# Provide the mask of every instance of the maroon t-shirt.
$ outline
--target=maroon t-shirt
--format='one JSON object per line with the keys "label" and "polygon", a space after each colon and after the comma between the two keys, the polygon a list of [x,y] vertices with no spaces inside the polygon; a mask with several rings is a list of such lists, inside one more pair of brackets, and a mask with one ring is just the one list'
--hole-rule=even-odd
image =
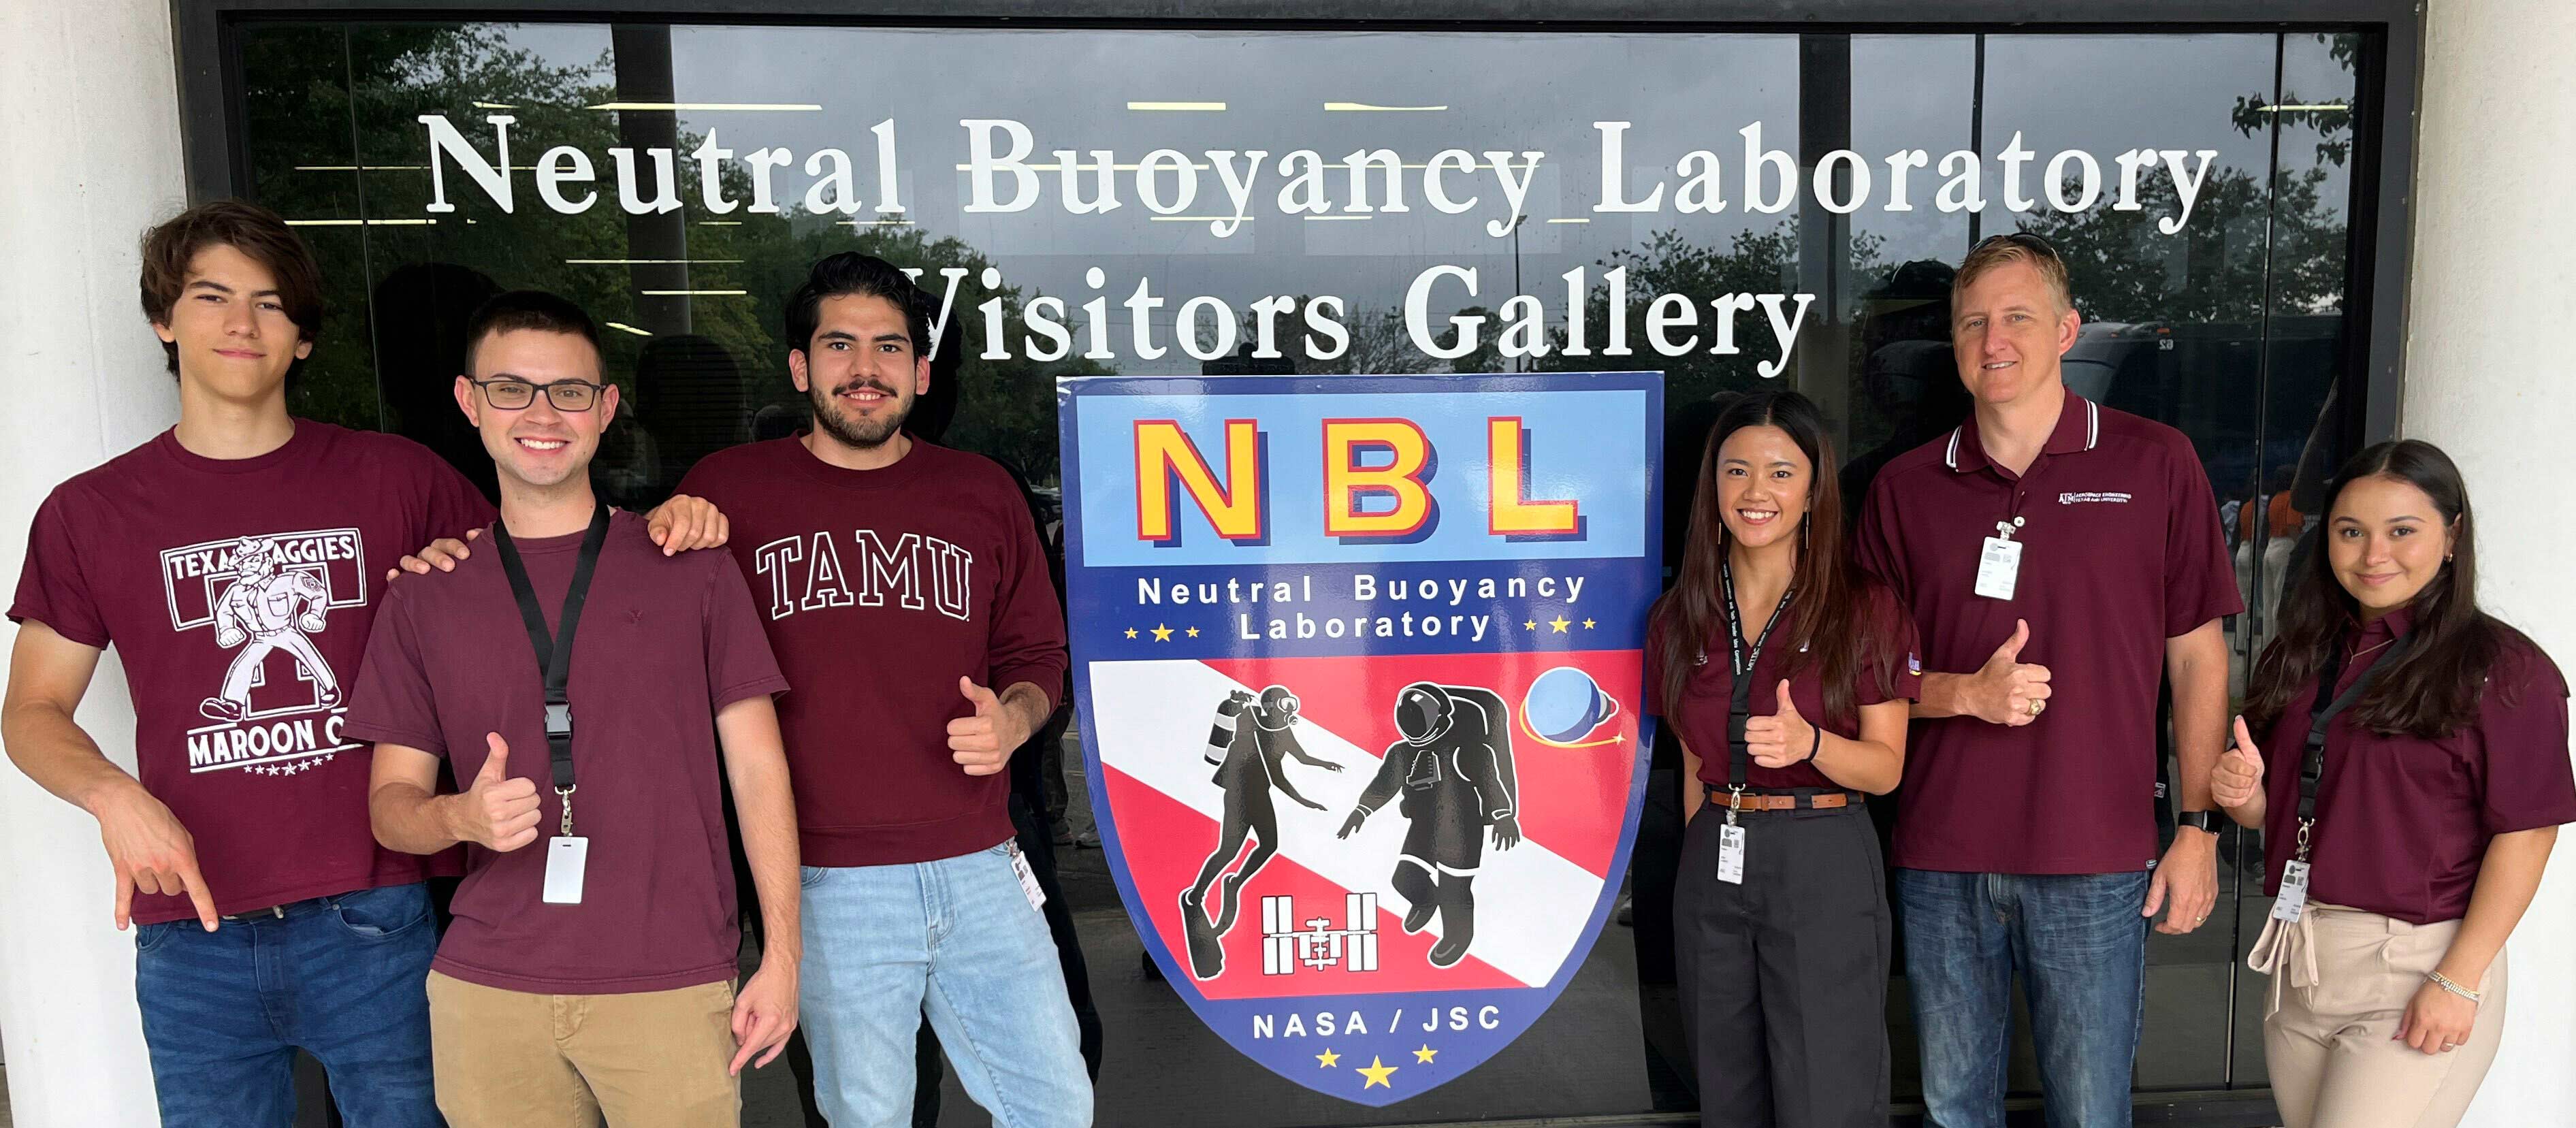
{"label": "maroon t-shirt", "polygon": [[[589,839],[583,898],[578,906],[542,902],[549,839],[559,833],[561,801],[554,793],[543,715],[543,679],[497,549],[478,550],[452,572],[401,577],[387,596],[352,702],[349,734],[446,756],[456,781],[470,786],[488,756],[486,733],[499,732],[509,747],[508,775],[537,781],[542,810],[537,841],[507,854],[467,846],[467,875],[453,899],[454,918],[432,966],[451,977],[500,989],[556,995],[665,991],[732,977],[738,939],[733,877],[723,812],[714,715],[728,704],[785,689],[734,559],[719,551],[660,554],[639,515],[619,513],[613,518],[576,633],[567,689],[575,719],[574,834]],[[583,534],[516,540],[549,631],[555,630]]]}
{"label": "maroon t-shirt", "polygon": [[[386,572],[405,554],[490,521],[492,508],[457,471],[411,440],[299,419],[284,446],[254,458],[221,461],[189,453],[169,431],[57,487],[36,512],[10,620],[41,622],[72,642],[119,652],[137,719],[135,756],[140,782],[186,826],[217,910],[226,914],[457,872],[453,854],[425,858],[379,848],[367,821],[368,754],[361,740],[344,731],[348,686],[359,666]],[[131,908],[135,922],[160,923],[194,916],[187,898],[138,893]]]}
{"label": "maroon t-shirt", "polygon": [[[2488,678],[2473,722],[2439,740],[2377,733],[2357,724],[2350,709],[2330,720],[2312,842],[2311,899],[2422,924],[2460,919],[2467,910],[2488,844],[2495,835],[2576,822],[2576,776],[2569,759],[2568,687],[2556,664],[2524,638],[2510,638]],[[2283,867],[2295,851],[2300,765],[2316,694],[2313,681],[2262,738],[2267,794],[2267,893],[2277,895]],[[2334,690],[2349,689],[2408,627],[2408,613],[2400,611],[2346,634],[2347,660]]]}
{"label": "maroon t-shirt", "polygon": [[[1725,787],[1730,771],[1729,725],[1734,677],[1724,618],[1719,618],[1700,652],[1707,660],[1695,666],[1678,703],[1663,700],[1664,673],[1661,659],[1664,622],[1659,616],[1650,627],[1645,649],[1647,711],[1662,717],[1701,760],[1700,781]],[[1896,655],[1893,668],[1864,668],[1855,689],[1855,704],[1865,706],[1915,697],[1919,691],[1919,660],[1914,626],[1889,592],[1880,587],[1867,595],[1874,620],[1866,628],[1894,640]],[[1793,657],[1779,645],[1791,628],[1798,609],[1793,602],[1754,663],[1747,711],[1754,717],[1777,714],[1777,687]],[[1790,678],[1792,699],[1802,717],[1826,731],[1848,739],[1860,739],[1859,718],[1829,719],[1825,708],[1820,664],[1812,663]],[[1775,769],[1748,761],[1747,786],[1756,789],[1843,789],[1810,762]],[[1744,630],[1758,638],[1762,623],[1748,620]],[[1768,609],[1744,613],[1768,617]]]}
{"label": "maroon t-shirt", "polygon": [[734,447],[702,458],[680,484],[678,491],[711,500],[729,518],[730,538],[788,679],[808,689],[782,701],[781,718],[794,783],[803,860],[832,867],[916,863],[984,850],[1011,837],[1007,773],[967,776],[947,745],[947,724],[973,712],[957,683],[962,675],[999,693],[1016,683],[1032,683],[1057,700],[1068,664],[1062,614],[1028,505],[1008,473],[988,459],[916,440],[905,457],[890,467],[862,472],[826,464],[793,437]]}
{"label": "maroon t-shirt", "polygon": [[[1987,459],[1973,418],[1949,435],[1896,458],[1877,475],[1854,538],[1859,562],[1891,584],[1916,618],[1926,673],[1968,674],[1979,670],[2025,619],[2032,632],[2019,660],[2049,668],[2053,694],[2042,717],[2023,727],[2002,726],[1965,716],[1913,722],[1891,855],[1896,866],[1937,871],[2054,874],[2137,872],[2156,861],[2157,706],[2168,640],[2242,609],[2211,487],[2187,437],[2170,427],[2067,395],[2057,427],[2027,471],[2018,477]],[[2018,515],[2023,548],[2014,599],[1986,598],[1974,593],[1984,540]]]}

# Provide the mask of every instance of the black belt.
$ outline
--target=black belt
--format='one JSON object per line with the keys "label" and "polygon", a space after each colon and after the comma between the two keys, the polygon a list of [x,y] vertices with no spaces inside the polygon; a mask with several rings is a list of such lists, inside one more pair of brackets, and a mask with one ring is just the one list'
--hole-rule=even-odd
{"label": "black belt", "polygon": [[256,923],[260,921],[285,918],[290,915],[322,907],[329,897],[316,897],[228,914],[220,914],[219,920],[229,923]]}
{"label": "black belt", "polygon": [[[1745,812],[1808,809],[1856,809],[1865,806],[1867,795],[1859,791],[1800,789],[1746,789],[1741,794],[1740,810]],[[1724,809],[1737,795],[1726,786],[1702,781],[1703,792],[1710,802]]]}

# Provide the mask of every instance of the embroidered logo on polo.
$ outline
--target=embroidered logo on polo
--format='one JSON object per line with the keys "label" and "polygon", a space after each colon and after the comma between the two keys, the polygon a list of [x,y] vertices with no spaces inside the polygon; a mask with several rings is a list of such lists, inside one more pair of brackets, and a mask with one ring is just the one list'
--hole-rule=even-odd
{"label": "embroidered logo on polo", "polygon": [[2126,492],[2061,492],[2058,496],[2058,502],[2062,505],[2069,505],[2091,503],[2127,503],[2133,501],[2133,495]]}
{"label": "embroidered logo on polo", "polygon": [[330,628],[334,609],[364,607],[369,596],[359,529],[346,527],[248,536],[165,549],[158,556],[173,631],[211,629],[217,646],[234,654],[221,680],[198,705],[198,713],[212,723],[186,732],[188,764],[192,774],[242,768],[261,775],[291,775],[311,770],[358,743],[341,737],[345,693],[343,682],[315,641]]}

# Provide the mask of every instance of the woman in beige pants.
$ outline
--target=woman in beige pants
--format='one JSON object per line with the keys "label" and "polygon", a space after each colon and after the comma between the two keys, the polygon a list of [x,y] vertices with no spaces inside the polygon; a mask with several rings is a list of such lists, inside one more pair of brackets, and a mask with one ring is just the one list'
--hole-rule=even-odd
{"label": "woman in beige pants", "polygon": [[2437,447],[2413,440],[2379,444],[2357,455],[2339,475],[2312,564],[2291,580],[2279,635],[2259,660],[2235,743],[2213,772],[2214,797],[2240,825],[2265,828],[2274,911],[2248,962],[2271,976],[2264,1037],[2276,1099],[2288,1128],[2438,1128],[2457,1124],[2493,1060],[2504,1023],[2506,940],[2534,894],[2560,824],[2576,820],[2576,787],[2568,757],[2568,688],[2558,669],[2526,636],[2477,609],[2470,505],[2456,467]]}

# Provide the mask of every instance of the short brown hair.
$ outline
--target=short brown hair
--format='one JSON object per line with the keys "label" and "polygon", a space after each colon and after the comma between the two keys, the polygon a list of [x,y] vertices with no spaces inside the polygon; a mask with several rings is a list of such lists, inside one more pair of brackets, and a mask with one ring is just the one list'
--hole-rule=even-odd
{"label": "short brown hair", "polygon": [[2037,235],[2018,231],[1988,237],[1977,244],[1959,266],[1952,283],[1953,301],[1983,274],[2008,263],[2027,261],[2056,296],[2061,314],[2074,310],[2068,272],[2064,262],[2051,245]]}
{"label": "short brown hair", "polygon": [[[274,277],[279,302],[303,342],[315,341],[324,310],[319,266],[306,242],[273,211],[245,201],[225,199],[194,206],[146,232],[142,241],[139,289],[142,310],[155,326],[168,326],[196,254],[214,245],[228,246],[265,266]],[[178,373],[177,345],[164,341],[170,373]],[[291,378],[302,366],[300,358],[288,371]]]}
{"label": "short brown hair", "polygon": [[470,315],[465,328],[466,375],[471,378],[478,348],[489,337],[515,331],[530,330],[575,336],[587,341],[604,371],[604,352],[594,321],[578,304],[548,291],[520,290],[501,293],[487,300]]}

